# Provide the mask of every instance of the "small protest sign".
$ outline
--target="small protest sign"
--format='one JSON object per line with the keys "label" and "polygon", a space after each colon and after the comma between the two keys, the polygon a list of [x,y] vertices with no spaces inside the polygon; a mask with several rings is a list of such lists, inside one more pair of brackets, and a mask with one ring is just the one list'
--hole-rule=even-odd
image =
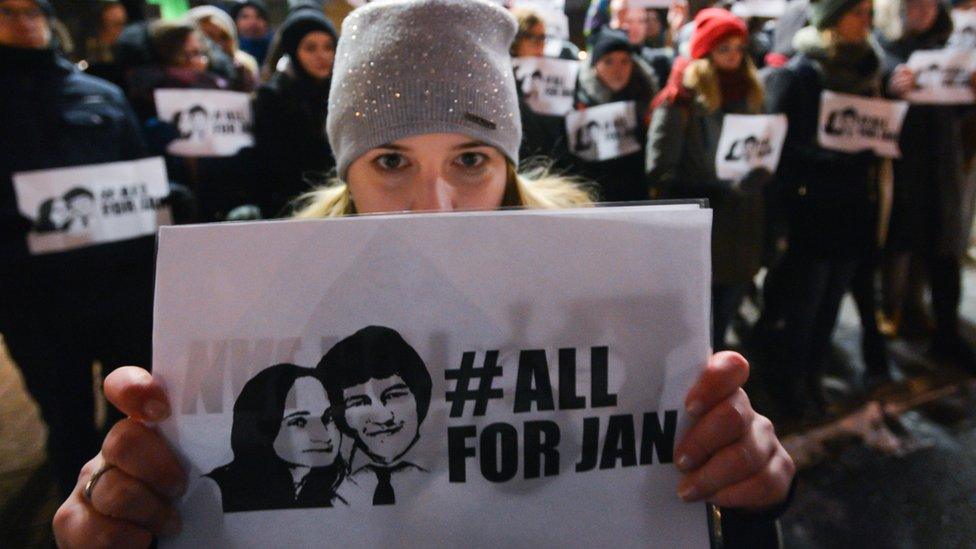
{"label": "small protest sign", "polygon": [[736,180],[743,177],[755,168],[764,168],[774,173],[778,165],[787,131],[787,119],[785,115],[744,115],[726,114],[723,119],[722,132],[718,143],[716,155],[716,174],[721,179]]}
{"label": "small protest sign", "polygon": [[902,126],[909,104],[904,101],[893,101],[832,92],[824,90],[821,96],[818,130],[818,143],[824,148],[842,152],[855,153],[871,150],[880,156],[890,158],[900,158],[899,139]]}
{"label": "small protest sign", "polygon": [[536,57],[519,57],[512,60],[517,85],[520,89],[524,100],[533,111],[541,114],[561,116],[572,110],[574,103],[576,82],[580,67],[578,61]]}
{"label": "small protest sign", "polygon": [[971,49],[976,48],[976,10],[966,9],[953,9],[951,13],[953,24],[953,31],[948,41],[947,47],[951,48],[966,49]]}
{"label": "small protest sign", "polygon": [[155,234],[157,227],[170,222],[169,209],[161,203],[170,194],[165,166],[161,157],[138,160],[15,173],[13,179],[19,212],[34,225],[27,236],[28,248],[32,254],[54,253]]}
{"label": "small protest sign", "polygon": [[162,547],[372,547],[393,545],[407,547],[708,547],[709,537],[705,507],[681,502],[674,493],[681,475],[673,463],[675,444],[689,423],[682,402],[709,357],[710,210],[688,205],[644,206],[568,210],[396,215],[302,221],[169,227],[160,233],[154,324],[153,373],[168,392],[174,415],[158,426],[188,468],[190,487],[180,506],[182,533],[162,540]]}
{"label": "small protest sign", "polygon": [[249,95],[245,93],[219,90],[179,89],[159,89],[154,92],[158,119],[172,124],[179,136],[168,145],[167,152],[174,155],[192,157],[233,156],[242,148],[253,145],[251,104]]}
{"label": "small protest sign", "polygon": [[570,152],[580,158],[591,162],[608,160],[637,152],[642,148],[636,136],[638,120],[637,121],[634,101],[619,101],[574,111],[567,114],[565,122]]}
{"label": "small protest sign", "polygon": [[976,102],[976,97],[971,82],[972,75],[976,69],[976,49],[957,49],[948,48],[940,50],[920,50],[913,52],[906,64],[915,73],[915,89],[906,96],[907,100],[913,103],[932,104],[970,104]]}

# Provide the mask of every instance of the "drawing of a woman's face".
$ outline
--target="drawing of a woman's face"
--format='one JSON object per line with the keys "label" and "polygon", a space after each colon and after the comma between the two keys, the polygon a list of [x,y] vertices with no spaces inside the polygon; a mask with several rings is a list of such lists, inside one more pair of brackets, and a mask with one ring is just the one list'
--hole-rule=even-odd
{"label": "drawing of a woman's face", "polygon": [[49,218],[52,225],[59,228],[64,227],[70,219],[71,215],[66,203],[63,199],[55,199],[52,203]]}
{"label": "drawing of a woman's face", "polygon": [[345,400],[345,420],[373,459],[385,463],[392,463],[408,451],[418,437],[419,423],[416,398],[402,378],[396,374],[384,379],[371,379],[365,383],[347,388],[344,392]]}
{"label": "drawing of a woman's face", "polygon": [[288,393],[279,431],[273,443],[274,450],[278,457],[289,464],[308,467],[323,467],[332,465],[339,454],[341,438],[332,416],[332,408],[322,384],[315,378],[306,376],[298,378]]}

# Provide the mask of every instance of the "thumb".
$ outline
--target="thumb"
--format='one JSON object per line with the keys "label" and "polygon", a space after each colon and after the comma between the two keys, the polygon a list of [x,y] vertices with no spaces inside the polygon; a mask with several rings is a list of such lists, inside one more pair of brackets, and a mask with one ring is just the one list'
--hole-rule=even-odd
{"label": "thumb", "polygon": [[133,418],[144,421],[158,421],[164,419],[170,415],[170,408],[166,394],[162,387],[147,370],[133,366],[127,366],[116,369],[105,378],[104,389],[106,398],[123,413]]}

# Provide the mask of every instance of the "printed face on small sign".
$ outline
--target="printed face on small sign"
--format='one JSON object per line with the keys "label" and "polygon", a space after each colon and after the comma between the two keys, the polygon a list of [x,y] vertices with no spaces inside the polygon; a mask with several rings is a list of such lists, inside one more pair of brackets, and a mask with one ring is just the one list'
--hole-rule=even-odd
{"label": "printed face on small sign", "polygon": [[573,109],[576,81],[579,71],[579,61],[534,57],[521,57],[512,60],[517,85],[522,93],[522,97],[532,110],[541,114],[561,116]]}
{"label": "printed face on small sign", "polygon": [[716,174],[720,179],[735,180],[742,178],[752,170],[758,168],[764,168],[774,173],[778,165],[787,131],[787,118],[783,115],[735,115],[729,114],[724,116],[721,135],[718,143],[716,157]]}
{"label": "printed face on small sign", "polygon": [[914,72],[916,82],[915,89],[907,95],[906,99],[912,103],[945,104],[968,104],[976,102],[976,95],[973,91],[970,80],[976,67],[976,49],[947,49],[940,50],[915,51],[907,61],[908,67]]}
{"label": "printed face on small sign", "polygon": [[637,123],[635,105],[634,101],[625,101],[606,104],[570,112],[566,117],[566,129],[571,152],[578,157],[588,161],[604,161],[638,152],[641,147],[636,137]]}
{"label": "printed face on small sign", "polygon": [[904,101],[891,101],[825,91],[821,95],[818,131],[818,143],[824,148],[841,152],[854,153],[872,150],[879,156],[890,158],[900,158],[900,150],[898,144],[901,130],[908,107],[908,103]]}
{"label": "printed face on small sign", "polygon": [[[457,547],[604,545],[644,547],[665,539],[684,548],[709,545],[705,508],[674,496],[680,475],[673,464],[674,446],[687,424],[681,402],[708,358],[708,303],[710,211],[693,206],[642,206],[571,211],[384,216],[283,223],[250,223],[165,230],[159,239],[153,371],[167,387],[175,415],[159,427],[190,469],[190,489],[181,504],[182,534],[162,541],[162,546],[318,547],[322,542],[354,548],[383,545]],[[604,244],[608,238],[639,251],[622,254]],[[600,266],[619,265],[610,285]]]}
{"label": "printed face on small sign", "polygon": [[249,94],[218,90],[160,89],[155,91],[155,101],[159,118],[173,126],[177,133],[177,138],[168,145],[167,150],[172,155],[194,157],[233,156],[242,148],[253,145],[251,108]]}
{"label": "printed face on small sign", "polygon": [[952,9],[953,28],[953,32],[949,39],[947,47],[957,49],[971,49],[976,48],[976,10]]}
{"label": "printed face on small sign", "polygon": [[168,184],[164,161],[160,158],[149,159],[28,172],[14,174],[13,178],[20,214],[32,221],[33,226],[27,237],[28,247],[32,254],[52,253],[155,234],[158,225],[170,223],[168,207],[163,207],[162,202],[168,195]]}

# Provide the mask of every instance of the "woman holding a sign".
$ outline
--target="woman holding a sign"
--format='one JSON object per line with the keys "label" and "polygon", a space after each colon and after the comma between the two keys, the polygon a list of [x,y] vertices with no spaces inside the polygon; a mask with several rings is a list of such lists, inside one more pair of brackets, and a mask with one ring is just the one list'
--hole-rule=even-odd
{"label": "woman holding a sign", "polygon": [[[891,223],[886,246],[884,308],[886,314],[895,324],[905,311],[905,325],[925,326],[921,273],[913,273],[914,283],[909,282],[909,262],[925,265],[931,289],[935,328],[932,350],[934,354],[976,369],[976,356],[958,334],[961,291],[961,260],[967,247],[973,212],[973,180],[964,173],[962,130],[961,122],[973,106],[954,104],[950,98],[916,97],[915,89],[950,90],[944,84],[954,68],[949,65],[932,65],[914,54],[921,51],[928,55],[945,48],[952,30],[952,22],[947,7],[937,0],[878,0],[875,4],[878,39],[884,49],[885,92],[888,96],[913,102],[907,112],[900,140],[901,159],[894,161],[894,190]],[[976,83],[970,73],[964,87],[972,90]]]}
{"label": "woman holding a sign", "polygon": [[[515,23],[504,10],[491,2],[478,0],[411,0],[371,3],[352,13],[344,24],[357,36],[338,44],[336,74],[342,76],[333,82],[327,129],[338,163],[339,182],[311,196],[304,216],[413,211],[493,210],[502,206],[554,207],[580,205],[588,196],[558,177],[541,179],[516,173],[521,134],[515,86],[507,51],[515,32]],[[674,448],[675,464],[687,474],[676,489],[685,501],[711,501],[724,507],[725,542],[731,546],[768,546],[769,539],[744,536],[769,535],[773,519],[786,502],[794,472],[793,462],[776,437],[770,421],[754,412],[742,387],[749,369],[741,355],[727,353],[714,356],[686,398],[686,412],[694,419],[686,435]],[[153,534],[174,532],[180,523],[173,504],[187,487],[187,475],[160,434],[144,424],[170,415],[166,390],[143,369],[129,368],[115,373],[105,386],[108,397],[132,416],[113,430],[99,454],[84,468],[75,491],[57,513],[54,523],[57,540],[65,546],[86,546],[95,538],[108,544],[149,545]],[[404,70],[400,55],[408,49],[415,53],[416,69]],[[442,25],[441,21],[464,21],[465,25]]]}
{"label": "woman holding a sign", "polygon": [[[781,261],[770,270],[765,288],[767,302],[760,325],[769,331],[769,340],[778,360],[783,386],[793,387],[783,395],[783,403],[794,416],[806,412],[819,417],[825,410],[820,379],[842,298],[851,285],[860,263],[875,254],[878,240],[878,162],[867,130],[887,127],[872,114],[861,114],[847,103],[837,109],[831,101],[836,96],[862,98],[880,95],[881,57],[871,37],[871,0],[822,0],[812,4],[812,26],[799,31],[794,42],[799,53],[786,66],[771,73],[767,81],[767,110],[787,115],[788,131],[778,172],[778,192],[788,225],[788,249]],[[897,134],[887,130],[876,132],[879,146],[897,139]],[[793,371],[781,369],[791,363]]]}
{"label": "woman holding a sign", "polygon": [[[761,132],[745,132],[725,150],[718,149],[726,114],[759,114],[762,110],[763,92],[753,64],[746,52],[749,37],[744,22],[726,10],[708,7],[696,16],[696,29],[690,41],[692,61],[678,60],[667,87],[656,97],[648,137],[646,169],[653,194],[671,198],[708,198],[714,211],[712,248],[713,264],[713,345],[717,350],[725,347],[725,333],[760,266],[764,221],[762,186],[770,175],[769,169],[760,167],[763,153],[771,153],[771,145]],[[733,157],[746,160],[736,178],[725,179],[716,174],[716,165]]]}

